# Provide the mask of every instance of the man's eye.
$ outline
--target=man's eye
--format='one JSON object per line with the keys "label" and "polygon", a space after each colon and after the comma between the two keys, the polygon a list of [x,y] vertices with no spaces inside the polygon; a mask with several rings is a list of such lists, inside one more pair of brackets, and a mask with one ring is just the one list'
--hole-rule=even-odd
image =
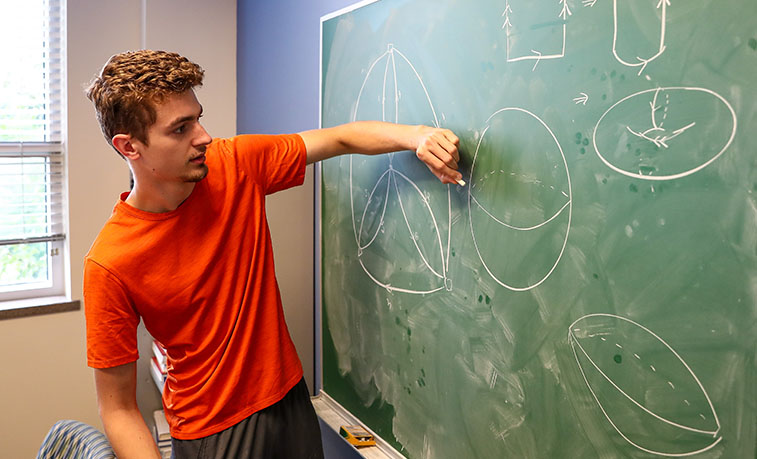
{"label": "man's eye", "polygon": [[186,125],[182,125],[178,127],[174,130],[174,133],[179,134],[183,133],[185,131]]}

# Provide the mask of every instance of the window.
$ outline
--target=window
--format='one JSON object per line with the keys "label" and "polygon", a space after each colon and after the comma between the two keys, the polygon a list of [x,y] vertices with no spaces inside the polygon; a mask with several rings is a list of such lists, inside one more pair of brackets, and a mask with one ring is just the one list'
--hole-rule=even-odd
{"label": "window", "polygon": [[65,192],[64,176],[65,148],[63,134],[64,108],[64,85],[63,26],[64,0],[0,0],[0,62],[4,63],[0,78],[0,301],[65,294],[64,242],[65,238],[64,202]]}

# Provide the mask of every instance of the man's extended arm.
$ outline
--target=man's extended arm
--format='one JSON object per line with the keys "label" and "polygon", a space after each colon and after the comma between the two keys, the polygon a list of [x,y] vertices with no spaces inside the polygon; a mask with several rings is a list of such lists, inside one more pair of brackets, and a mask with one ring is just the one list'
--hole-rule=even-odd
{"label": "man's extended arm", "polygon": [[457,170],[459,158],[458,147],[459,139],[450,130],[425,126],[413,126],[374,121],[360,121],[329,128],[300,132],[307,148],[307,164],[348,153],[378,154],[404,150],[414,151],[419,159],[424,162],[431,172],[444,183],[455,184],[462,176]]}
{"label": "man's extended arm", "polygon": [[99,412],[105,428],[106,434],[116,454],[119,459],[140,458],[161,458],[160,454],[154,441],[139,411],[136,400],[136,362],[111,368],[94,370]]}

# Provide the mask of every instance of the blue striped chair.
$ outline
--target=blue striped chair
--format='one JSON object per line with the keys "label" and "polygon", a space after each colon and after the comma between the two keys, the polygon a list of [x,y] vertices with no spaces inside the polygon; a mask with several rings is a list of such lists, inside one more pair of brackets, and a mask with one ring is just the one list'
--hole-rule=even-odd
{"label": "blue striped chair", "polygon": [[95,428],[82,422],[71,420],[62,420],[55,423],[46,436],[37,454],[37,459],[111,459],[116,457],[105,435]]}

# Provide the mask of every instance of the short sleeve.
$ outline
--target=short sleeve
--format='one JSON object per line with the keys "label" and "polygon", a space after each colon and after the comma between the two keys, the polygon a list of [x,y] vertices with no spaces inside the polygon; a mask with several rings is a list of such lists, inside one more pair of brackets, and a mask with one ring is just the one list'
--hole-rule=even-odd
{"label": "short sleeve", "polygon": [[138,360],[137,329],[140,319],[122,283],[109,271],[88,257],[85,261],[83,288],[86,321],[87,363],[92,368],[109,368]]}
{"label": "short sleeve", "polygon": [[300,185],[304,182],[306,162],[306,147],[301,137],[295,133],[287,135],[242,135],[220,141],[224,143],[221,147],[228,154],[233,155],[235,160],[245,172],[253,177],[261,186],[268,195],[289,188]]}

